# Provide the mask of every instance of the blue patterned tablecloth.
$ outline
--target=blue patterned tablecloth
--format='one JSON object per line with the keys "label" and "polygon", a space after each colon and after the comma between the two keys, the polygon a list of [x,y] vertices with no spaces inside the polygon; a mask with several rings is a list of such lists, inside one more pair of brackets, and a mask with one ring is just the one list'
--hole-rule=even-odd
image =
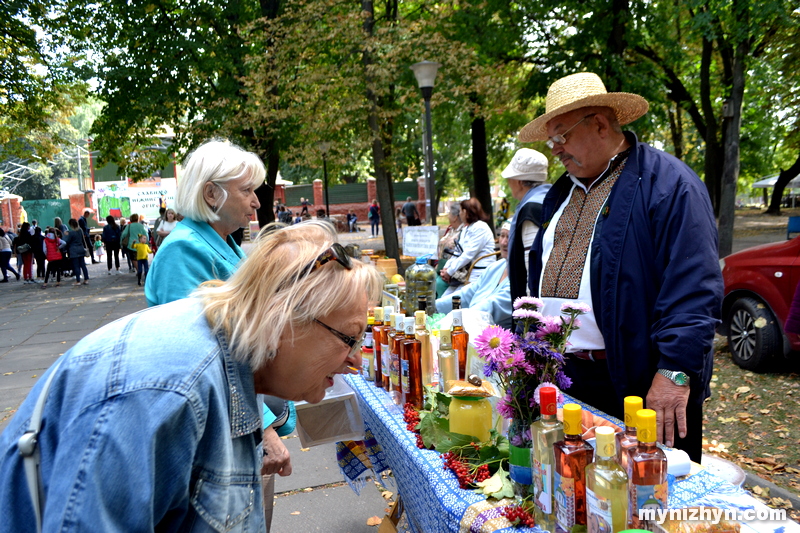
{"label": "blue patterned tablecloth", "polygon": [[[348,455],[346,450],[341,450],[348,458],[342,464],[346,480],[364,472],[369,466],[359,465],[358,454],[366,455],[376,475],[387,468],[391,469],[404,505],[410,527],[417,533],[448,532],[502,533],[541,532],[537,529],[515,529],[500,515],[499,508],[511,502],[505,501],[488,503],[483,495],[461,489],[453,473],[445,469],[437,451],[417,449],[416,436],[407,430],[400,407],[394,404],[388,393],[357,375],[348,375],[346,380],[356,394],[367,434],[367,445]],[[725,480],[707,471],[700,471],[689,478],[670,482],[669,507],[673,509],[702,505],[726,508],[747,509],[764,507],[748,493]],[[749,528],[758,531],[779,532],[800,530],[794,522]],[[586,409],[619,425],[620,421],[584,404],[580,404]]]}

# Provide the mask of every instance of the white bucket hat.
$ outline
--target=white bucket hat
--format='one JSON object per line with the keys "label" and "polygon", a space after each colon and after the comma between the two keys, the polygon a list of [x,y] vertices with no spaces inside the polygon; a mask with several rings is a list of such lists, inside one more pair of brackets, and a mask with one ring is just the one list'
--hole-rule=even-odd
{"label": "white bucket hat", "polygon": [[547,140],[546,125],[548,121],[557,116],[583,107],[602,106],[613,108],[615,112],[620,125],[625,125],[641,117],[648,111],[649,105],[644,98],[636,94],[620,92],[608,93],[601,79],[594,73],[587,72],[567,76],[556,81],[550,86],[546,99],[546,112],[529,123],[519,132],[519,141],[528,142]]}
{"label": "white bucket hat", "polygon": [[514,155],[511,161],[501,174],[502,178],[526,181],[536,181],[541,182],[546,181],[548,174],[548,160],[543,154],[535,150],[527,148],[520,148]]}

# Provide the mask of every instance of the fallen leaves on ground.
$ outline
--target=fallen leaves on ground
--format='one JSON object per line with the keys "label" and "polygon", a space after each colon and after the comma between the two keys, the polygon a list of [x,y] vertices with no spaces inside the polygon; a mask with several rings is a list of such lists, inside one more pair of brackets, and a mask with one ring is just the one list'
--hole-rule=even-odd
{"label": "fallen leaves on ground", "polygon": [[368,518],[366,522],[366,525],[371,526],[378,526],[382,523],[382,519],[377,516],[373,516],[369,518]]}

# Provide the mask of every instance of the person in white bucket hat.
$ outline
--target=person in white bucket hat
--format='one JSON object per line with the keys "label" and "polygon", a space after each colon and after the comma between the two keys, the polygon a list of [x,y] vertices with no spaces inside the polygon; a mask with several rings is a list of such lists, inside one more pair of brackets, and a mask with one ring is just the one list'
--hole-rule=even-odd
{"label": "person in white bucket hat", "polygon": [[699,462],[701,457],[703,400],[710,395],[709,384],[713,368],[713,341],[720,314],[723,290],[718,260],[717,229],[706,187],[692,170],[677,158],[639,142],[634,134],[620,127],[646,114],[649,104],[640,96],[627,93],[608,93],[598,75],[582,72],[559,79],[548,90],[545,113],[525,126],[518,135],[522,142],[543,141],[567,169],[546,195],[542,210],[543,227],[530,249],[529,292],[544,301],[544,315],[558,315],[563,302],[579,300],[591,305],[592,311],[582,316],[580,329],[571,336],[564,370],[573,382],[566,392],[610,414],[621,417],[624,396],[643,396],[647,407],[657,411],[657,440],[688,452],[692,460]]}
{"label": "person in white bucket hat", "polygon": [[542,223],[541,218],[542,203],[552,184],[545,183],[548,176],[548,160],[544,154],[529,148],[521,148],[514,155],[511,161],[501,174],[507,181],[513,197],[519,202],[512,219],[509,237],[508,267],[512,301],[518,297],[527,295],[529,254],[530,247]]}

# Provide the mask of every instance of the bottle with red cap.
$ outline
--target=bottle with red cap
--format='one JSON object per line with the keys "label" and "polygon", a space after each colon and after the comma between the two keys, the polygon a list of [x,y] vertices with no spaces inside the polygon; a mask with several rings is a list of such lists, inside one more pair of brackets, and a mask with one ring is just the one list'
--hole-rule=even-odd
{"label": "bottle with red cap", "polygon": [[557,418],[557,391],[555,387],[543,387],[539,390],[541,414],[541,418],[531,425],[531,436],[532,442],[531,459],[533,478],[534,515],[536,524],[544,531],[555,531],[555,512],[553,498],[553,471],[555,462],[554,451],[554,443],[564,439],[563,424]]}

